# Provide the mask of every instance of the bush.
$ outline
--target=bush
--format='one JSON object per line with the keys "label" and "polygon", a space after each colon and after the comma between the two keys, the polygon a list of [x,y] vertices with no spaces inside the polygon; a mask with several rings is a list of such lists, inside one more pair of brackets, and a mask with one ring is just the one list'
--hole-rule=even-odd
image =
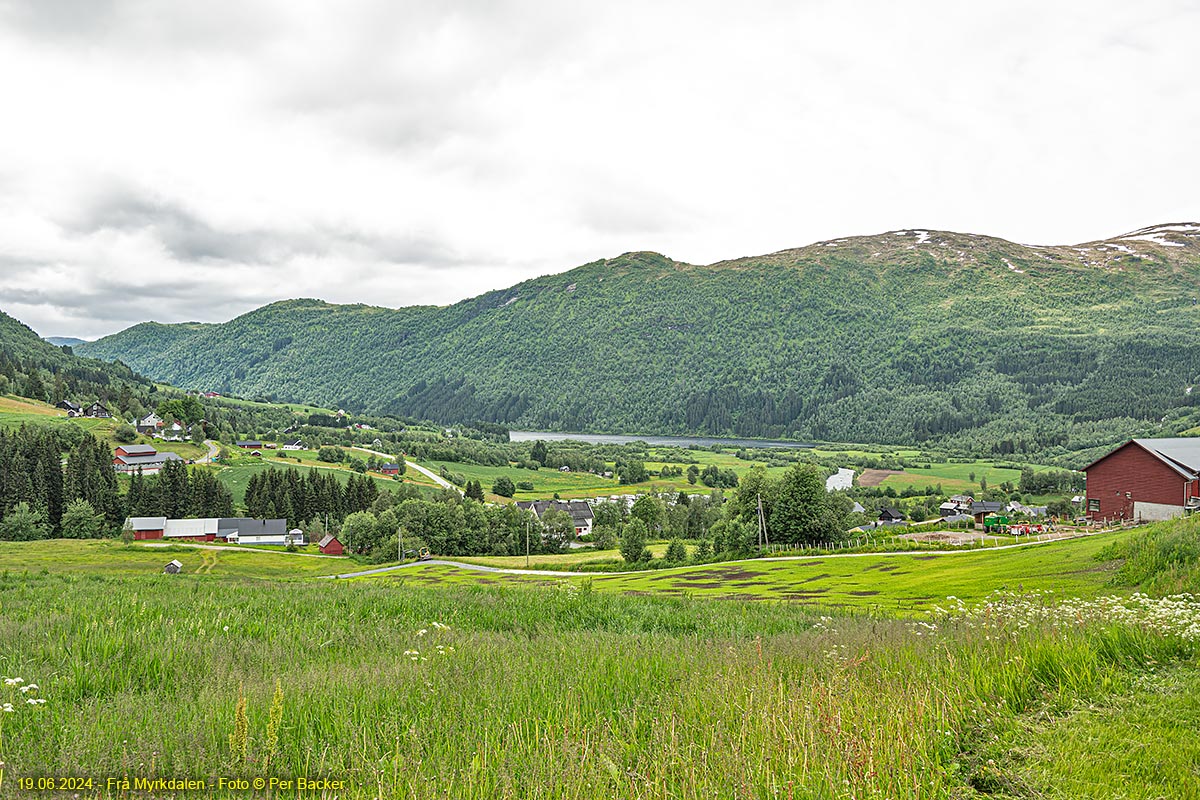
{"label": "bush", "polygon": [[318,460],[329,463],[341,463],[345,457],[344,451],[340,448],[329,446],[322,446],[318,452]]}
{"label": "bush", "polygon": [[116,427],[114,434],[114,439],[120,443],[131,443],[137,440],[137,430],[132,426],[127,424],[123,424]]}
{"label": "bush", "polygon": [[525,491],[533,491],[534,485],[532,481],[519,481],[515,484],[517,489]]}
{"label": "bush", "polygon": [[510,498],[514,496],[516,488],[512,480],[506,476],[502,476],[493,483],[492,492],[497,495]]}
{"label": "bush", "polygon": [[687,558],[687,554],[685,546],[681,540],[677,538],[671,540],[664,557],[665,561],[676,564],[684,562]]}

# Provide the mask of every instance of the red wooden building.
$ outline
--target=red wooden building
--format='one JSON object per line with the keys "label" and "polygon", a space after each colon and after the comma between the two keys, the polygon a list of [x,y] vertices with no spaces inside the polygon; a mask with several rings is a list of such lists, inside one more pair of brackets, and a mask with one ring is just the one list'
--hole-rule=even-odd
{"label": "red wooden building", "polygon": [[1173,518],[1200,507],[1200,438],[1132,439],[1086,467],[1086,513],[1090,519],[1149,521]]}
{"label": "red wooden building", "polygon": [[398,463],[389,463],[381,466],[380,468],[380,472],[385,475],[398,475],[400,470]]}
{"label": "red wooden building", "polygon": [[319,549],[321,553],[329,555],[344,555],[344,548],[342,544],[334,534],[327,534],[319,541]]}

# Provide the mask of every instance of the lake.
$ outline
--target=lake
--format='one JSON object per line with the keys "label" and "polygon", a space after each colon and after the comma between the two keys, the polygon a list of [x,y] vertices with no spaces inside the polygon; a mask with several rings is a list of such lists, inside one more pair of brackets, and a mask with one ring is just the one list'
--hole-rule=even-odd
{"label": "lake", "polygon": [[510,441],[517,442],[540,440],[547,441],[577,441],[598,444],[626,444],[634,442],[642,442],[654,446],[674,446],[684,448],[694,445],[705,448],[715,445],[742,448],[771,448],[782,449],[811,448],[813,444],[787,441],[697,437],[614,435],[575,433],[521,431],[514,430],[510,432]]}

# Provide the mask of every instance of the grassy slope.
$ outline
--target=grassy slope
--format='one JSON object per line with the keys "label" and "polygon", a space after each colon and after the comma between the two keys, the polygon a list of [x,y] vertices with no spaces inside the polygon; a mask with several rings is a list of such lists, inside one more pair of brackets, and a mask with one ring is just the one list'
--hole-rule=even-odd
{"label": "grassy slope", "polygon": [[[935,637],[903,620],[847,615],[818,623],[817,610],[789,603],[728,603],[692,598],[630,596],[589,590],[446,586],[434,589],[381,581],[258,581],[239,571],[246,563],[277,570],[284,555],[222,552],[211,574],[127,575],[135,550],[86,542],[81,560],[97,563],[87,575],[61,549],[76,542],[0,548],[0,567],[21,560],[31,572],[0,572],[2,673],[38,683],[46,705],[6,716],[2,755],[8,770],[0,797],[17,797],[15,777],[40,774],[221,775],[326,776],[349,782],[339,797],[488,798],[514,796],[581,798],[821,797],[964,798],[980,782],[992,732],[1009,730],[1031,714],[1067,710],[1133,690],[1144,660],[1192,659],[1195,648],[1147,634],[1099,627],[981,629],[970,624],[943,624]],[[1082,759],[1132,764],[1124,740],[1080,730],[1048,755],[1046,768],[1064,774]],[[229,750],[239,692],[247,697],[250,763],[234,763]],[[267,716],[278,685],[283,726],[268,768]],[[1163,708],[1130,724],[1151,723],[1142,739],[1173,723]],[[1173,773],[1182,774],[1184,752],[1164,755]],[[43,575],[30,553],[48,547]],[[246,797],[237,790],[208,796]]]}
{"label": "grassy slope", "polygon": [[[1094,556],[1107,544],[1132,535],[1127,532],[1002,551],[953,554],[922,553],[777,561],[756,560],[615,575],[593,574],[572,580],[588,580],[595,591],[745,600],[780,600],[803,604],[911,612],[944,603],[948,595],[976,602],[998,589],[1033,591],[1051,590],[1064,595],[1091,596],[1113,590],[1107,585],[1114,566],[1095,563]],[[561,578],[472,573],[441,565],[425,565],[363,579],[371,581],[400,581],[423,584],[458,583],[513,584],[529,581],[558,582]],[[510,566],[519,566],[523,559],[514,559]]]}

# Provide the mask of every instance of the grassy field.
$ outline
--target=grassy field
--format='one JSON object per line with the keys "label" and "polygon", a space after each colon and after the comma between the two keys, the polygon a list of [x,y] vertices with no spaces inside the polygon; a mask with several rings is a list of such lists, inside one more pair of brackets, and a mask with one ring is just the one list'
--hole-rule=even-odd
{"label": "grassy field", "polygon": [[[513,586],[452,584],[422,587],[409,580],[319,581],[296,573],[325,561],[253,552],[219,553],[211,571],[150,575],[171,553],[101,543],[51,542],[0,548],[0,672],[14,682],[0,687],[15,712],[2,716],[0,797],[25,797],[19,780],[33,776],[186,777],[213,781],[198,797],[265,796],[216,783],[220,775],[283,780],[325,778],[345,785],[312,797],[496,798],[968,798],[1014,785],[1027,797],[1197,797],[1185,714],[1194,714],[1197,646],[1169,622],[1144,626],[1119,615],[1112,601],[1056,609],[1044,599],[1014,600],[934,619],[844,613],[793,603],[750,603],[599,591],[600,582]],[[1156,769],[1147,780],[1097,783],[1105,769]],[[1167,693],[1147,678],[1164,666],[1175,683]],[[1069,586],[1098,588],[1105,576],[1082,573]],[[80,797],[126,796],[101,783]],[[1029,567],[1026,550],[994,557]],[[1129,742],[1179,744],[1179,749],[1128,748]]]}
{"label": "grassy field", "polygon": [[[239,460],[235,465],[222,465],[218,470],[217,479],[231,491],[235,504],[244,503],[245,493],[251,476],[264,470],[273,469],[294,468],[303,474],[314,469],[331,472],[341,484],[347,483],[351,475],[356,474],[349,470],[326,465],[319,466],[267,457],[261,459]],[[380,489],[395,490],[400,484],[390,477],[372,473],[368,473]],[[422,490],[431,492],[436,491],[436,486],[430,482],[420,482],[416,480],[406,480]]]}

